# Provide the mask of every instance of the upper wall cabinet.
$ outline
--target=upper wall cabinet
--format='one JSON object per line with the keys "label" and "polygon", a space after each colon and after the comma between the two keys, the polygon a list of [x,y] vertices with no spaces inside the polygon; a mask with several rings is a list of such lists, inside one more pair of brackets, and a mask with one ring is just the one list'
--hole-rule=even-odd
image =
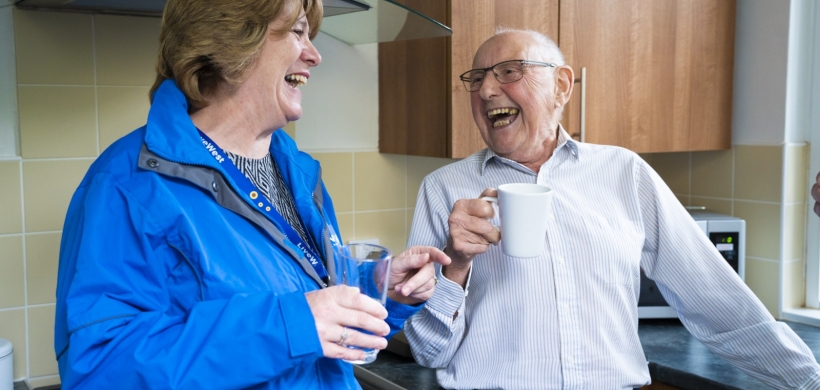
{"label": "upper wall cabinet", "polygon": [[621,146],[640,153],[730,149],[735,19],[735,0],[562,0],[560,8],[560,46],[568,64],[572,66],[577,77],[572,99],[565,109],[562,123],[571,135],[586,142]]}
{"label": "upper wall cabinet", "polygon": [[576,74],[576,83],[572,98],[565,109],[562,124],[576,138],[587,142],[623,146],[639,153],[727,149],[731,147],[731,103],[735,8],[735,0],[403,0],[407,5],[451,26],[454,34],[450,37],[379,44],[379,146],[381,152],[436,157],[464,158],[485,146],[473,121],[469,102],[470,94],[464,90],[458,75],[471,68],[473,55],[481,43],[492,35],[498,26],[541,31],[557,41]]}
{"label": "upper wall cabinet", "polygon": [[383,43],[379,43],[379,147],[381,152],[422,156],[459,158],[466,157],[485,146],[472,117],[469,94],[458,79],[460,74],[472,68],[472,56],[483,41],[492,36],[497,25],[538,30],[554,38],[558,32],[558,0],[403,0],[402,3],[450,26],[453,32],[452,37]]}

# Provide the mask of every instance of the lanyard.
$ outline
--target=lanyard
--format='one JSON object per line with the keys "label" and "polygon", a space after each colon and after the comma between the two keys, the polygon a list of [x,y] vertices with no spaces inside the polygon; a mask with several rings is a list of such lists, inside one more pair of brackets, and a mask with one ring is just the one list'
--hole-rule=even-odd
{"label": "lanyard", "polygon": [[[285,234],[289,241],[293,243],[301,250],[308,261],[322,280],[327,280],[328,273],[324,265],[320,260],[316,253],[270,203],[261,193],[258,189],[235,165],[232,161],[224,156],[221,149],[203,132],[198,130],[204,146],[208,151],[233,179],[240,189],[242,194],[276,225],[277,228]],[[228,164],[222,164],[227,160]]]}

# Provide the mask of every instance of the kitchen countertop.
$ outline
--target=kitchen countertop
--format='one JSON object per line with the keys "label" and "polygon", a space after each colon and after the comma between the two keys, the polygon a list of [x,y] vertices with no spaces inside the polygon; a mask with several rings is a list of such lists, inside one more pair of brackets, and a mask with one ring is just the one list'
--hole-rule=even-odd
{"label": "kitchen countertop", "polygon": [[[772,388],[744,373],[710,351],[690,334],[677,319],[655,319],[653,320],[640,320],[638,333],[649,365],[649,370],[653,380],[684,389],[708,390],[713,389],[741,389],[746,390],[769,389]],[[415,390],[441,390],[436,381],[435,370],[420,366],[412,359],[387,351],[380,351],[376,362],[361,367],[403,388]],[[820,359],[820,328],[784,321],[812,350],[816,359]]]}

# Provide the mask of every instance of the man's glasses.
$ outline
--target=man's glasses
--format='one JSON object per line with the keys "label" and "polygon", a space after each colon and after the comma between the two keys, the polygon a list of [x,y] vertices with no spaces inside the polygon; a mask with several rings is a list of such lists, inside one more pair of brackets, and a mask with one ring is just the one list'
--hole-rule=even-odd
{"label": "man's glasses", "polygon": [[480,69],[473,69],[466,72],[459,76],[467,91],[472,92],[478,91],[481,87],[487,71],[491,70],[497,81],[502,84],[508,84],[520,80],[523,76],[525,67],[530,66],[542,66],[556,68],[557,64],[523,60],[510,60],[496,64],[491,67]]}

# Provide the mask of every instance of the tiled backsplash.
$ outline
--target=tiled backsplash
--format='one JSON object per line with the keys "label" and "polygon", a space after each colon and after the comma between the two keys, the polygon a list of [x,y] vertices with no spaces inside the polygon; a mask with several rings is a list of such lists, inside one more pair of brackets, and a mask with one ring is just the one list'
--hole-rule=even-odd
{"label": "tiled backsplash", "polygon": [[[147,93],[152,81],[160,19],[14,10],[14,15],[22,157],[0,161],[0,336],[14,343],[14,374],[17,379],[28,378],[32,387],[59,383],[53,349],[54,301],[58,252],[62,223],[71,196],[91,162],[113,141],[143,124],[149,107]],[[703,205],[712,210],[744,218],[747,222],[747,283],[773,313],[777,312],[780,280],[786,285],[785,304],[799,307],[804,299],[803,232],[806,204],[807,145],[765,146],[736,145],[731,151],[679,153],[644,155],[685,205]],[[333,200],[344,240],[377,238],[396,252],[404,249],[420,182],[425,175],[452,160],[381,154],[374,151],[321,152],[312,154],[321,162],[326,184]],[[285,129],[293,136],[293,125]]]}
{"label": "tiled backsplash", "polygon": [[734,145],[731,151],[650,154],[643,156],[658,172],[684,205],[703,206],[710,210],[744,219],[747,223],[746,268],[746,282],[775,317],[779,311],[779,291],[783,285],[783,308],[802,307],[805,300],[804,244],[807,201],[808,145],[787,144],[778,146]]}

